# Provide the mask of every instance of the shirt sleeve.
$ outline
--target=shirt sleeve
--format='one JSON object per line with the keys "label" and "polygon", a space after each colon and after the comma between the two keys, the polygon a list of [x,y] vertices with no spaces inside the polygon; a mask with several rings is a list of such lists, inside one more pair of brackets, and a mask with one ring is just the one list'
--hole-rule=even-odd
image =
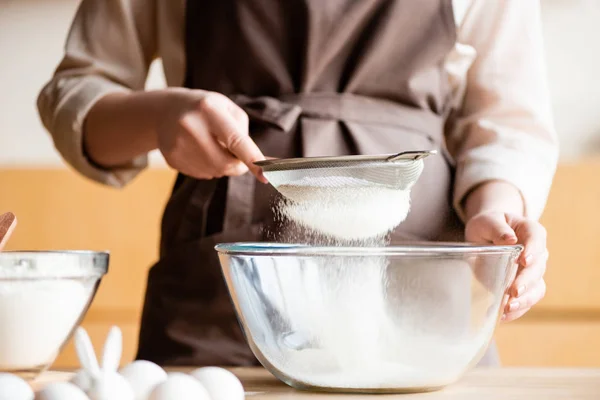
{"label": "shirt sleeve", "polygon": [[464,219],[462,203],[466,195],[479,184],[492,180],[499,180],[509,182],[519,189],[524,200],[526,216],[537,220],[543,212],[558,160],[558,146],[552,118],[550,96],[547,85],[539,0],[525,0],[479,1],[475,0],[471,4],[458,30],[458,43],[454,56],[461,61],[451,65],[459,70],[463,62],[471,57],[472,63],[466,66],[466,83],[461,94],[461,101],[446,133],[448,150],[457,160],[453,204],[460,216]]}
{"label": "shirt sleeve", "polygon": [[95,165],[85,156],[82,139],[85,119],[89,111],[98,100],[107,94],[143,89],[150,65],[155,55],[155,14],[153,1],[145,0],[83,0],[76,14],[67,39],[64,56],[50,81],[45,86],[39,95],[37,105],[42,122],[51,135],[57,149],[68,164],[87,177],[101,183],[121,188],[147,166],[147,155],[140,156],[129,163],[115,168],[107,169]]}

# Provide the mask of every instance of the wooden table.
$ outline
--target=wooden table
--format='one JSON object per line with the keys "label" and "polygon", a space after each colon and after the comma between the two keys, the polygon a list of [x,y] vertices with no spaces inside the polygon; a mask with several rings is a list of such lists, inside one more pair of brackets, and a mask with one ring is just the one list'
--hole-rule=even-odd
{"label": "wooden table", "polygon": [[[360,400],[370,398],[436,400],[558,400],[600,400],[600,369],[563,369],[483,368],[475,370],[466,376],[458,383],[437,392],[409,395],[338,395],[302,392],[293,389],[281,383],[266,371],[259,368],[249,369],[231,369],[241,380],[246,390],[247,400],[290,400],[305,399],[318,400],[337,399]],[[72,374],[64,372],[48,372],[39,378],[35,386],[39,387],[49,382],[69,379]]]}

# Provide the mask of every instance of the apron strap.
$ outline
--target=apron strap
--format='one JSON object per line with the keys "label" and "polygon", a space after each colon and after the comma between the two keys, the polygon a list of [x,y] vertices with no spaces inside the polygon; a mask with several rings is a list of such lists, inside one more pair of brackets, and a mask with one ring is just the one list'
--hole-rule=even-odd
{"label": "apron strap", "polygon": [[264,96],[254,98],[243,95],[236,95],[229,97],[247,113],[251,121],[254,121],[268,124],[284,132],[288,132],[292,130],[296,122],[301,115],[303,110],[300,106],[283,102],[276,98]]}
{"label": "apron strap", "polygon": [[247,113],[252,121],[268,124],[284,132],[290,132],[300,117],[305,117],[313,119],[335,120],[368,124],[379,124],[388,125],[419,132],[428,136],[437,144],[443,143],[443,138],[432,136],[431,132],[443,132],[444,118],[434,112],[408,106],[392,101],[348,93],[301,93],[297,94],[282,95],[278,98],[263,96],[254,98],[242,95],[234,95],[229,97],[235,102]]}

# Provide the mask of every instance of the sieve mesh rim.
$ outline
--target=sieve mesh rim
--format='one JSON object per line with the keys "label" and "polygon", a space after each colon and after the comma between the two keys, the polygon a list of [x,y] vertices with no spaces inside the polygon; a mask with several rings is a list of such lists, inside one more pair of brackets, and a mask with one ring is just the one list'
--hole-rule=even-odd
{"label": "sieve mesh rim", "polygon": [[391,164],[409,164],[436,153],[436,150],[430,151],[409,151],[401,153],[378,155],[361,155],[339,156],[306,157],[296,158],[271,159],[254,162],[254,164],[262,168],[266,171],[302,169],[313,169],[352,166],[360,165],[361,166],[375,166],[385,164],[389,166]]}

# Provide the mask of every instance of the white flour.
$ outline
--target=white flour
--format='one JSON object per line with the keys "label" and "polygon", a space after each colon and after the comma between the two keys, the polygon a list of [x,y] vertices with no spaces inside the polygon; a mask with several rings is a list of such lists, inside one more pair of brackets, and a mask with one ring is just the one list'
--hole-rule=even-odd
{"label": "white flour", "polygon": [[[428,265],[420,265],[428,272],[422,278],[416,267],[399,283],[387,282],[395,274],[388,270],[386,258],[356,258],[325,257],[308,260],[279,260],[277,266],[260,265],[264,277],[270,274],[265,269],[273,268],[275,282],[270,287],[279,288],[278,293],[269,293],[270,298],[288,319],[294,339],[280,341],[278,345],[263,346],[269,361],[278,369],[305,384],[323,387],[362,389],[403,388],[422,388],[444,386],[456,380],[485,346],[495,327],[495,318],[486,319],[484,327],[470,320],[470,276],[439,278],[431,285],[435,269]],[[448,302],[439,305],[437,293],[427,295],[437,287],[445,293]],[[426,278],[426,286],[413,287],[411,282],[415,279]],[[462,267],[454,262],[447,268],[460,271]]]}
{"label": "white flour", "polygon": [[304,178],[291,184],[281,185],[276,189],[290,200],[280,204],[280,211],[285,217],[306,228],[335,239],[354,241],[383,237],[399,225],[406,217],[410,208],[410,191],[393,189],[385,186],[380,186],[364,180],[348,177],[337,177],[334,181],[329,177]]}
{"label": "white flour", "polygon": [[[7,371],[27,370],[45,366],[54,360],[61,346],[78,321],[89,300],[94,287],[94,279],[53,279],[57,274],[53,268],[28,269],[27,266],[9,267],[0,265],[0,370]],[[61,275],[82,276],[83,270],[73,265],[73,268],[58,269]],[[47,279],[38,279],[43,276]]]}
{"label": "white flour", "polygon": [[[439,270],[430,266],[419,272],[418,268],[402,268],[400,283],[390,289],[394,300],[388,298],[389,281],[400,270],[388,271],[388,257],[323,257],[299,260],[303,266],[283,266],[275,271],[282,292],[278,295],[283,301],[284,315],[288,315],[295,343],[303,343],[307,346],[274,348],[270,358],[276,367],[305,384],[326,387],[365,389],[382,388],[411,388],[444,386],[457,378],[486,343],[489,329],[494,330],[495,320],[476,339],[467,333],[469,323],[463,320],[450,322],[464,331],[453,336],[435,328],[436,322],[427,318],[428,309],[433,314],[451,310],[468,319],[470,299],[470,269],[466,266],[447,266],[453,271],[467,271],[466,275],[448,279],[427,276]],[[350,241],[359,246],[387,246],[388,234],[406,218],[410,208],[410,192],[388,188],[357,179],[337,176],[334,186],[330,177],[324,178],[307,178],[277,188],[288,200],[280,204],[280,213],[309,231],[324,236],[323,245],[345,245]],[[436,306],[432,301],[438,299],[423,294],[422,288],[410,286],[420,282],[430,284],[435,293],[452,287],[457,296],[449,296],[445,304]],[[445,329],[449,322],[443,318],[437,325]]]}

